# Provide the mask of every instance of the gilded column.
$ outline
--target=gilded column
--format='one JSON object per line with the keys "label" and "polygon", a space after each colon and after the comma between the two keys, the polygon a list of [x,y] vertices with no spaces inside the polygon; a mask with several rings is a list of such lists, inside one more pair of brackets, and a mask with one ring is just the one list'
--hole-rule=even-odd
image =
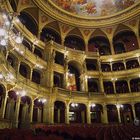
{"label": "gilded column", "polygon": [[114,92],[116,95],[116,88],[115,81],[113,81],[113,84]]}
{"label": "gilded column", "polygon": [[33,112],[34,104],[34,100],[31,100],[30,111],[29,115],[30,123],[32,123],[33,119]]}
{"label": "gilded column", "polygon": [[111,53],[113,56],[115,53],[114,48],[112,40],[112,36],[110,36],[108,37],[110,45]]}
{"label": "gilded column", "polygon": [[127,80],[129,92],[131,92],[130,80]]}
{"label": "gilded column", "polygon": [[135,108],[135,104],[133,103],[132,105],[131,103],[133,115],[134,121],[136,119],[136,115]]}
{"label": "gilded column", "polygon": [[32,78],[33,70],[32,67],[30,73],[29,78],[31,82],[32,80]]}
{"label": "gilded column", "polygon": [[2,101],[2,105],[1,109],[2,107],[2,112],[1,117],[4,118],[6,110],[6,106],[7,100],[8,98],[7,93],[6,91],[3,102]]}
{"label": "gilded column", "polygon": [[69,124],[69,105],[71,104],[67,103],[66,102],[65,115],[65,123],[68,124]]}
{"label": "gilded column", "polygon": [[101,112],[101,119],[102,123],[108,124],[108,119],[107,108],[106,104],[101,105],[103,106],[103,112]]}
{"label": "gilded column", "polygon": [[91,119],[90,108],[90,104],[88,104],[86,105],[87,111],[86,113],[87,117],[87,123],[90,124],[91,124]]}
{"label": "gilded column", "polygon": [[120,112],[120,107],[117,107],[118,116],[118,120],[120,124],[121,123],[121,119]]}
{"label": "gilded column", "polygon": [[101,94],[102,93],[104,93],[104,89],[102,76],[101,75],[99,79],[100,85]]}

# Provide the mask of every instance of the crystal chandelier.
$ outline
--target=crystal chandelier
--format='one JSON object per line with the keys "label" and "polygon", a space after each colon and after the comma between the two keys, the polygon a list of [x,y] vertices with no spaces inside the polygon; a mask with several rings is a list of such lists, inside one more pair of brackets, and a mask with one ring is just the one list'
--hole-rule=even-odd
{"label": "crystal chandelier", "polygon": [[10,38],[16,40],[14,41],[18,44],[21,44],[23,40],[23,37],[20,32],[16,34],[15,35],[12,31],[14,22],[19,22],[19,19],[17,17],[17,13],[13,12],[13,13],[0,12],[0,46],[5,46],[5,48],[8,44],[8,42]]}

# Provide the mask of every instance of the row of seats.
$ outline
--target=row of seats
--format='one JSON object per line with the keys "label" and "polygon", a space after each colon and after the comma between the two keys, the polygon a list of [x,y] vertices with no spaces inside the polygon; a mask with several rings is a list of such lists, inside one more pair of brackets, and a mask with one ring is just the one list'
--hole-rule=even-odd
{"label": "row of seats", "polygon": [[140,127],[137,127],[131,124],[127,125],[82,125],[79,124],[75,125],[37,125],[32,128],[34,129],[25,129],[27,130],[21,129],[1,129],[0,132],[0,140],[131,140],[134,138],[140,138]]}

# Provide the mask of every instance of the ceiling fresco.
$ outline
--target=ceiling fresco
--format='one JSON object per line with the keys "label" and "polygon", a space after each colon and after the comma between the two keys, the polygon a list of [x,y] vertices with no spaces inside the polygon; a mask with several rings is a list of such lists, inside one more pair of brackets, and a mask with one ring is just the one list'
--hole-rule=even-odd
{"label": "ceiling fresco", "polygon": [[66,11],[76,15],[85,16],[105,16],[110,15],[123,10],[129,7],[135,3],[139,1],[140,0],[50,0],[54,3],[59,7]]}

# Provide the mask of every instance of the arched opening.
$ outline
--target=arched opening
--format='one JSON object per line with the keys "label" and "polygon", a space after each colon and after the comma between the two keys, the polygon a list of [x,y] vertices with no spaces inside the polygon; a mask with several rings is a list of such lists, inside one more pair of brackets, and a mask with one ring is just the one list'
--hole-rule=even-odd
{"label": "arched opening", "polygon": [[64,103],[60,101],[56,101],[54,104],[54,123],[65,123],[65,103]]}
{"label": "arched opening", "polygon": [[126,63],[126,68],[129,69],[138,68],[139,67],[139,63],[138,60],[128,60]]}
{"label": "arched opening", "polygon": [[102,36],[96,36],[92,38],[91,38],[88,43],[88,50],[91,51],[99,51],[99,54],[102,55],[107,55],[111,54],[110,48],[110,44],[108,39],[106,37]]}
{"label": "arched opening", "polygon": [[112,70],[115,71],[120,71],[125,69],[124,64],[121,62],[116,62],[112,64]]}
{"label": "arched opening", "polygon": [[102,107],[102,105],[98,104],[97,104],[93,106],[91,104],[90,108],[91,122],[92,123],[101,123],[101,114],[103,110]]}
{"label": "arched opening", "polygon": [[111,105],[107,105],[107,110],[108,122],[110,123],[114,123],[118,122],[118,114],[117,110],[116,105],[109,104]]}
{"label": "arched opening", "polygon": [[25,26],[32,34],[37,36],[38,34],[38,26],[34,18],[28,13],[24,11],[23,11],[21,12],[20,13],[19,18],[22,24],[25,25]]}
{"label": "arched opening", "polygon": [[107,72],[111,71],[111,67],[110,64],[102,63],[101,62],[101,66],[102,72]]}
{"label": "arched opening", "polygon": [[140,103],[136,103],[135,106],[136,117],[140,120]]}
{"label": "arched opening", "polygon": [[116,89],[116,93],[129,93],[129,90],[127,81],[122,80],[120,81],[116,81],[115,83]]}
{"label": "arched opening", "polygon": [[27,64],[23,63],[20,64],[19,72],[22,76],[28,79],[31,77],[29,77],[30,75],[30,68]]}
{"label": "arched opening", "polygon": [[54,80],[53,78],[54,82],[54,87],[58,87],[63,88],[63,76],[64,78],[63,74],[56,72],[54,72]]}
{"label": "arched opening", "polygon": [[70,35],[65,38],[64,46],[65,46],[72,49],[78,50],[85,51],[85,45],[84,41],[81,37],[74,35]]}
{"label": "arched opening", "polygon": [[105,81],[103,82],[104,88],[104,90],[106,94],[114,94],[114,90],[113,83],[109,81]]}
{"label": "arched opening", "polygon": [[140,92],[140,78],[135,78],[137,79],[132,79],[130,82],[131,92]]}
{"label": "arched opening", "polygon": [[31,102],[31,98],[27,96],[22,96],[21,98],[20,107],[18,119],[19,123],[18,121],[19,125],[18,127],[21,128],[29,128],[30,126],[30,115],[29,117],[30,113]]}
{"label": "arched opening", "polygon": [[59,33],[54,30],[55,29],[45,27],[44,29],[43,27],[41,34],[40,35],[40,39],[44,42],[49,42],[51,40],[55,41],[56,43],[61,44],[61,37]]}
{"label": "arched opening", "polygon": [[127,123],[132,123],[133,121],[133,117],[132,108],[130,104],[123,104],[123,107],[120,108],[121,122],[126,124]]}
{"label": "arched opening", "polygon": [[33,70],[32,75],[32,81],[38,84],[40,84],[41,80],[41,75],[39,71],[35,70]]}
{"label": "arched opening", "polygon": [[88,78],[88,91],[91,92],[99,92],[98,82],[97,79],[92,78]]}
{"label": "arched opening", "polygon": [[6,105],[5,115],[5,119],[11,120],[11,122],[14,118],[15,108],[16,104],[17,96],[15,91],[12,90],[8,92],[8,97]]}
{"label": "arched opening", "polygon": [[44,122],[43,121],[43,109],[44,103],[39,100],[41,99],[37,99],[34,101],[33,114],[33,122],[38,123]]}
{"label": "arched opening", "polygon": [[121,53],[131,51],[138,49],[138,43],[137,38],[134,32],[127,30],[123,30],[125,31],[121,31],[116,34],[113,39],[114,49],[116,54],[119,53]]}
{"label": "arched opening", "polygon": [[87,122],[86,113],[86,106],[84,104],[80,103],[71,103],[70,106],[70,111],[69,109],[70,115],[70,123],[86,123]]}
{"label": "arched opening", "polygon": [[69,72],[68,77],[68,87],[66,87],[70,90],[75,90],[80,91],[80,71],[78,67],[78,64],[75,62],[72,61],[68,63],[68,68]]}

